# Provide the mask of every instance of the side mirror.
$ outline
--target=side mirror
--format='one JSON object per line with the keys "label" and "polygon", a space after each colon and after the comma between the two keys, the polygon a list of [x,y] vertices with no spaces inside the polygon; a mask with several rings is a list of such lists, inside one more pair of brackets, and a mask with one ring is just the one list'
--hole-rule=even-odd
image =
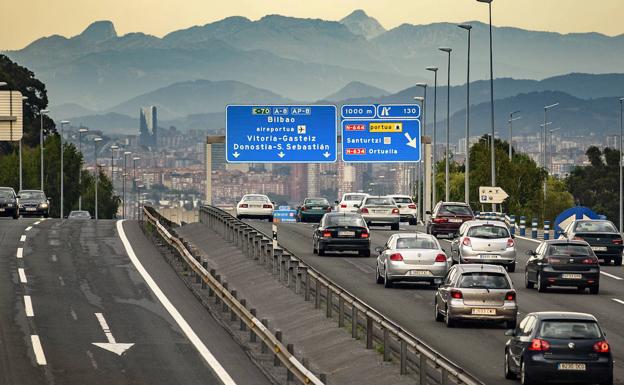
{"label": "side mirror", "polygon": [[272,202],[274,201],[270,202],[274,205],[272,206],[276,206],[276,202]]}
{"label": "side mirror", "polygon": [[378,247],[380,246],[376,247],[375,246],[375,251],[381,254],[384,250],[383,247]]}
{"label": "side mirror", "polygon": [[505,336],[509,336],[512,337],[516,335],[515,330],[516,329],[510,329],[505,331]]}
{"label": "side mirror", "polygon": [[428,215],[431,215],[433,213],[429,210],[428,209],[425,213]]}
{"label": "side mirror", "polygon": [[337,200],[334,201],[335,204],[339,204],[340,202]]}
{"label": "side mirror", "polygon": [[515,235],[513,233],[511,236],[512,239],[515,239]]}
{"label": "side mirror", "polygon": [[527,250],[526,253],[527,256],[535,256],[535,251],[533,250]]}
{"label": "side mirror", "polygon": [[48,202],[53,200],[49,197],[48,197],[46,198]]}

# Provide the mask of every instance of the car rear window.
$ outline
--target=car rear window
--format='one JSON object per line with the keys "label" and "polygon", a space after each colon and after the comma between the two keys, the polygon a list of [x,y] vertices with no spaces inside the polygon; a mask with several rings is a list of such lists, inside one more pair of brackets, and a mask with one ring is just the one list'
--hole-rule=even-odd
{"label": "car rear window", "polygon": [[459,284],[459,288],[476,288],[499,289],[510,289],[510,284],[505,275],[499,273],[487,272],[471,272],[462,274]]}
{"label": "car rear window", "polygon": [[366,195],[354,194],[346,194],[344,198],[345,201],[361,201],[365,196]]}
{"label": "car rear window", "polygon": [[247,196],[243,197],[243,201],[247,201],[264,202],[269,202],[269,201],[268,197],[264,196],[256,195],[252,195],[254,196]]}
{"label": "car rear window", "polygon": [[546,320],[541,323],[539,331],[539,336],[543,338],[562,339],[596,339],[601,338],[601,332],[599,327],[596,322],[579,320]]}
{"label": "car rear window", "polygon": [[369,206],[374,205],[395,205],[393,199],[389,198],[369,198],[365,201],[365,205]]}
{"label": "car rear window", "polygon": [[609,222],[599,221],[593,221],[591,222],[581,222],[576,225],[575,232],[587,232],[589,233],[594,232],[617,232],[617,230],[613,224]]}
{"label": "car rear window", "polygon": [[573,244],[555,244],[550,246],[548,251],[548,255],[557,256],[587,256],[591,255],[589,247],[583,245]]}
{"label": "car rear window", "polygon": [[326,226],[349,226],[366,227],[365,222],[361,216],[350,215],[346,216],[334,215],[336,216],[328,216],[326,219]]}
{"label": "car rear window", "polygon": [[304,204],[309,205],[327,205],[330,203],[326,200],[328,199],[320,198],[318,199],[306,199],[304,203]]}
{"label": "car rear window", "polygon": [[489,239],[509,238],[509,232],[507,228],[499,226],[485,225],[481,225],[479,226],[472,227],[467,231],[467,236],[470,237]]}
{"label": "car rear window", "polygon": [[401,238],[397,239],[396,244],[396,249],[437,249],[438,245],[432,239],[426,238],[408,237],[410,238]]}
{"label": "car rear window", "polygon": [[438,214],[449,215],[461,215],[472,216],[472,213],[470,208],[466,206],[462,205],[443,205],[439,208]]}
{"label": "car rear window", "polygon": [[396,203],[412,203],[414,202],[410,199],[412,198],[402,197],[397,197],[393,198]]}

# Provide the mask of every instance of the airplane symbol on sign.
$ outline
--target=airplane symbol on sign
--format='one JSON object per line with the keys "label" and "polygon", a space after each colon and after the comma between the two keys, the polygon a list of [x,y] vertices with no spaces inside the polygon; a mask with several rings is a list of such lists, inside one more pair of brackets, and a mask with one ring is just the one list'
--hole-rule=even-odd
{"label": "airplane symbol on sign", "polygon": [[297,126],[298,134],[306,134],[306,125],[299,125]]}

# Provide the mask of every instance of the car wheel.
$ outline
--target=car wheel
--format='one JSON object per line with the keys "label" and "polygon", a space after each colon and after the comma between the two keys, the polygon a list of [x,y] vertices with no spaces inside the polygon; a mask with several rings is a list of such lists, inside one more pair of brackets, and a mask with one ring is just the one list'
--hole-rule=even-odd
{"label": "car wheel", "polygon": [[385,269],[384,276],[384,287],[387,288],[391,288],[393,287],[393,283],[392,280],[389,279],[387,273],[387,269]]}
{"label": "car wheel", "polygon": [[589,290],[590,292],[590,294],[595,295],[599,294],[599,284],[594,284],[596,285],[591,286]]}
{"label": "car wheel", "polygon": [[236,217],[239,221],[240,220],[242,219],[242,216],[237,214]]}
{"label": "car wheel", "polygon": [[526,366],[525,368],[524,360],[521,364],[521,366],[520,381],[522,385],[533,385],[535,384],[534,380],[530,377],[526,371]]}
{"label": "car wheel", "polygon": [[17,220],[18,218],[19,220],[19,215],[17,214],[16,213],[13,217],[13,219]]}
{"label": "car wheel", "polygon": [[435,316],[435,321],[440,322],[444,321],[444,317],[440,312],[438,303],[436,298],[434,306]]}
{"label": "car wheel", "polygon": [[507,379],[515,379],[517,378],[516,374],[511,371],[509,365],[509,355],[507,351],[506,350],[505,355],[504,372],[506,380]]}
{"label": "car wheel", "polygon": [[539,272],[536,279],[537,292],[542,292],[542,293],[546,291],[547,287],[547,285],[543,281]]}
{"label": "car wheel", "polygon": [[384,279],[381,275],[379,271],[379,266],[377,266],[376,271],[376,283],[378,284],[382,284],[384,283]]}
{"label": "car wheel", "polygon": [[370,257],[370,250],[360,250],[358,254],[361,257],[366,257],[366,258]]}
{"label": "car wheel", "polygon": [[318,250],[315,243],[313,241],[313,254],[317,254],[318,252]]}
{"label": "car wheel", "polygon": [[418,224],[417,220],[414,218],[413,218],[409,220],[409,225],[410,225],[414,226]]}
{"label": "car wheel", "polygon": [[614,265],[617,266],[621,266],[622,264],[622,256],[618,256],[620,257],[615,257],[613,260]]}
{"label": "car wheel", "polygon": [[528,276],[528,272],[526,270],[524,275],[525,277],[525,287],[528,289],[533,289],[534,287],[534,283],[529,280]]}
{"label": "car wheel", "polygon": [[454,328],[456,325],[456,321],[454,320],[450,317],[450,313],[447,305],[446,309],[446,313],[444,317],[444,321],[447,327],[450,328]]}
{"label": "car wheel", "polygon": [[400,228],[399,223],[395,223],[397,224],[392,224],[391,226],[391,230],[396,231],[400,230],[398,229]]}
{"label": "car wheel", "polygon": [[515,272],[516,265],[515,262],[512,262],[512,263],[506,266],[507,267],[507,271],[511,273]]}

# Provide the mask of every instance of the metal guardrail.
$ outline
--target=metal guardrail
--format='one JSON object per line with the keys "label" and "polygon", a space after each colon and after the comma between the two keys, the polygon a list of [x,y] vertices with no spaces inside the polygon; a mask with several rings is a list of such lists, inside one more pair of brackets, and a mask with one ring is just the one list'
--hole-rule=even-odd
{"label": "metal guardrail", "polygon": [[250,333],[254,334],[265,344],[271,347],[276,358],[303,384],[323,385],[323,382],[310,371],[288,351],[287,347],[266,327],[242,304],[238,300],[220,281],[207,270],[207,266],[197,259],[187,248],[183,241],[172,235],[161,222],[165,219],[151,207],[143,207],[144,221],[153,225],[158,233],[170,246],[176,250],[194,273],[198,283],[202,282],[207,285],[210,289],[233,314],[240,318],[241,322],[245,323],[249,329]]}
{"label": "metal guardrail", "polygon": [[324,301],[327,318],[333,318],[334,311],[338,312],[338,327],[345,327],[345,318],[350,318],[352,338],[359,338],[359,331],[364,330],[366,349],[372,349],[375,342],[383,353],[383,361],[390,361],[393,356],[399,358],[400,374],[407,374],[409,369],[417,369],[420,385],[435,383],[442,385],[454,384],[485,385],[473,375],[445,357],[416,337],[354,295],[333,282],[317,270],[307,265],[292,253],[274,241],[273,235],[264,234],[247,223],[239,220],[224,210],[211,206],[202,206],[200,210],[200,221],[243,250],[244,254],[269,268],[278,279],[298,294],[303,294],[305,301],[313,300],[316,308],[320,309]]}

